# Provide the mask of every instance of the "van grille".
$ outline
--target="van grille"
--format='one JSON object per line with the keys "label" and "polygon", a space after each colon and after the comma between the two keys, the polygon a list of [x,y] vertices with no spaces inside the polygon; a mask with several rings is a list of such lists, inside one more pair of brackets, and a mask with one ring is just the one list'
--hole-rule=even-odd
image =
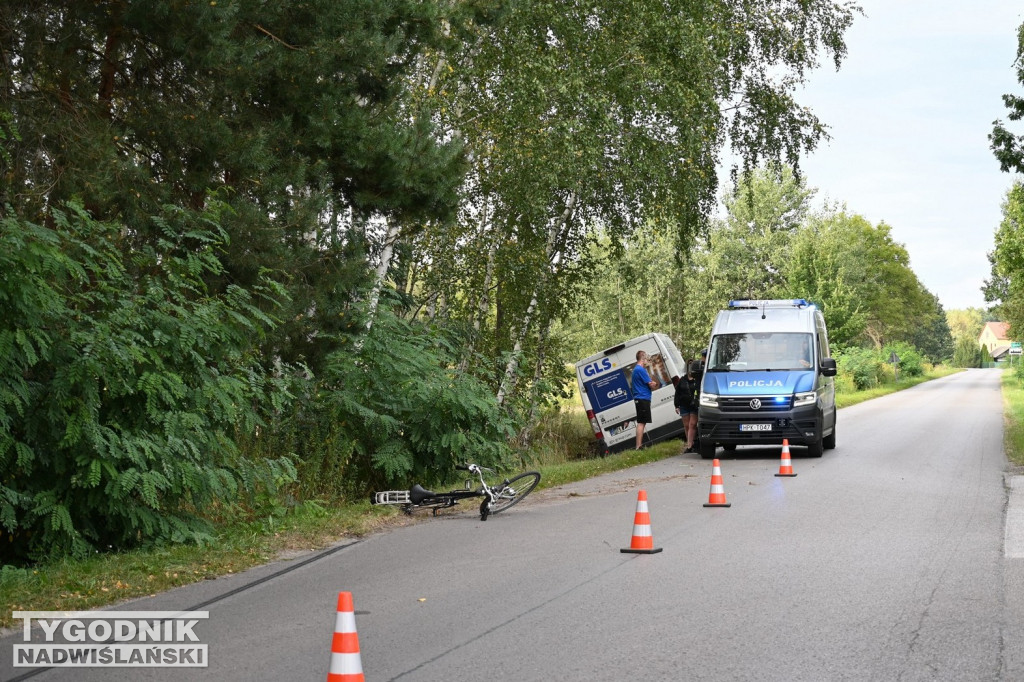
{"label": "van grille", "polygon": [[[719,396],[718,403],[719,409],[723,412],[744,412],[771,413],[791,410],[792,396],[759,396],[727,397]],[[752,410],[751,403],[755,399],[761,401],[760,409]],[[781,402],[777,398],[782,398]]]}

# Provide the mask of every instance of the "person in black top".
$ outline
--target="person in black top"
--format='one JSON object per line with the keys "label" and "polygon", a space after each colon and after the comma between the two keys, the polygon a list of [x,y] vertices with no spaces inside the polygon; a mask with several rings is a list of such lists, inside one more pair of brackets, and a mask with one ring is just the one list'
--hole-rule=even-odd
{"label": "person in black top", "polygon": [[695,360],[689,364],[687,374],[679,379],[675,389],[674,404],[677,412],[681,417],[683,421],[686,435],[687,443],[684,453],[694,452],[698,405],[697,392],[699,388],[699,382],[694,375],[700,368],[700,362]]}

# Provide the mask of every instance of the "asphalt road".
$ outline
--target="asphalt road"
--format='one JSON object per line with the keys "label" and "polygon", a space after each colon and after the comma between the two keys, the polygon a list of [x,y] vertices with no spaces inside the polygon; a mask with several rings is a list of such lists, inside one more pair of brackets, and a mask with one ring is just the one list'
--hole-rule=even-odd
{"label": "asphalt road", "polygon": [[[300,558],[122,605],[119,610],[209,610],[210,618],[194,630],[210,648],[207,669],[12,669],[10,652],[21,633],[0,641],[0,679],[67,680],[323,680],[327,673],[338,591],[353,593],[362,664],[367,680],[435,681],[452,679],[533,680],[1024,680],[1024,506],[1021,479],[1009,477],[1002,449],[1002,408],[997,371],[975,369],[839,411],[837,448],[814,460],[793,447],[794,478],[778,478],[778,449],[745,449],[720,455],[728,508],[706,508],[712,465],[691,454],[539,493],[484,523],[470,511],[375,535],[304,563]],[[647,491],[656,555],[627,554],[639,489]]]}

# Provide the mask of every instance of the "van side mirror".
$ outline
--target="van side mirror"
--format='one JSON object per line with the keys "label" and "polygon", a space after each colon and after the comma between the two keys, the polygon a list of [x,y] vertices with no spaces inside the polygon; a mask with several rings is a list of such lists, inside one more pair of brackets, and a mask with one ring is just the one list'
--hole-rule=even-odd
{"label": "van side mirror", "polygon": [[831,377],[837,375],[837,362],[832,358],[825,358],[821,360],[820,367],[820,371],[823,376]]}

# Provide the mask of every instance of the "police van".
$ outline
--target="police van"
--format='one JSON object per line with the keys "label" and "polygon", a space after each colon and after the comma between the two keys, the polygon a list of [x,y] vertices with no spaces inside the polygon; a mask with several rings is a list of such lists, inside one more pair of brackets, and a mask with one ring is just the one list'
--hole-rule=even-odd
{"label": "police van", "polygon": [[706,366],[700,391],[698,414],[699,454],[706,459],[713,458],[718,445],[730,451],[740,445],[780,445],[785,438],[792,445],[806,446],[808,456],[820,457],[825,449],[834,448],[836,443],[835,360],[831,359],[824,317],[817,307],[803,299],[781,300],[733,300],[717,316],[712,329]]}
{"label": "police van", "polygon": [[644,430],[644,445],[681,435],[684,429],[681,418],[676,414],[674,404],[675,382],[685,374],[685,363],[678,349],[669,337],[661,333],[651,333],[633,339],[580,360],[575,366],[579,390],[585,410],[597,440],[599,451],[604,454],[634,447],[636,435],[636,416],[632,386],[632,371],[636,363],[636,353],[641,350],[646,351],[649,357],[649,375],[660,385],[653,390],[651,403],[652,421]]}

